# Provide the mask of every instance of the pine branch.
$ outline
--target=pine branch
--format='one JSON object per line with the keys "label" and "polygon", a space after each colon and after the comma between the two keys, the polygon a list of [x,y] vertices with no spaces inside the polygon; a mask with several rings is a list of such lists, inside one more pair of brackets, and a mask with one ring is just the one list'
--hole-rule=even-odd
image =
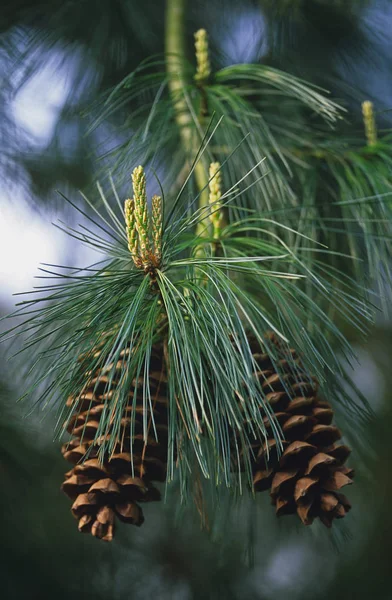
{"label": "pine branch", "polygon": [[[149,419],[155,432],[148,358],[156,340],[166,340],[169,370],[168,389],[169,430],[168,481],[178,475],[186,495],[190,476],[189,465],[195,457],[203,474],[214,485],[241,485],[241,476],[233,477],[232,465],[234,458],[229,444],[230,430],[238,431],[242,453],[248,481],[252,486],[251,441],[266,437],[266,422],[270,424],[279,448],[282,443],[282,435],[265,397],[266,391],[257,376],[257,366],[248,341],[250,333],[265,350],[283,379],[273,348],[264,332],[274,330],[283,343],[293,345],[300,351],[309,378],[316,376],[322,384],[326,368],[335,376],[340,367],[336,355],[337,346],[349,356],[352,349],[335,324],[318,305],[320,296],[328,298],[344,318],[365,334],[364,323],[372,321],[372,311],[361,289],[345,282],[346,291],[335,289],[324,276],[322,269],[312,272],[306,267],[305,253],[294,250],[273,231],[286,226],[256,216],[223,227],[219,241],[223,254],[215,257],[208,252],[215,238],[198,238],[193,235],[195,223],[210,218],[210,212],[201,207],[188,217],[187,201],[183,201],[183,218],[164,223],[161,265],[154,267],[154,278],[158,291],[151,284],[151,273],[139,268],[129,252],[125,226],[117,232],[119,219],[105,198],[108,214],[98,221],[90,219],[94,228],[69,229],[69,234],[107,256],[101,264],[84,269],[43,269],[46,281],[31,298],[27,297],[13,315],[23,320],[7,332],[2,339],[23,339],[22,354],[25,358],[27,387],[25,396],[33,396],[40,405],[57,408],[58,435],[74,416],[75,402],[66,407],[64,397],[81,398],[86,387],[103,385],[109,402],[96,429],[94,440],[99,444],[101,458],[112,455],[121,429],[121,420],[128,404],[130,388],[143,405],[143,440],[148,443]],[[137,169],[133,181],[135,198],[144,196],[144,183]],[[221,194],[222,205],[232,203],[238,194]],[[195,255],[194,251],[203,242],[205,249],[202,255]],[[261,234],[255,237],[244,235],[250,228]],[[243,418],[251,425],[248,431],[243,430]],[[174,450],[180,443],[181,455],[175,456]],[[131,420],[131,441],[135,423]],[[294,361],[290,368],[298,369]]]}
{"label": "pine branch", "polygon": [[[25,368],[26,396],[40,406],[57,409],[59,436],[65,427],[73,436],[83,460],[63,486],[90,487],[91,481],[78,480],[78,467],[84,467],[93,454],[94,468],[104,473],[113,458],[127,463],[127,483],[146,499],[144,462],[151,446],[164,449],[167,484],[176,478],[185,500],[196,487],[197,505],[204,519],[201,476],[208,482],[210,493],[218,499],[223,487],[242,493],[244,476],[249,489],[256,490],[273,455],[278,462],[287,445],[285,425],[300,421],[318,435],[315,413],[290,414],[305,403],[309,410],[327,411],[327,422],[334,414],[318,399],[318,385],[332,401],[347,403],[347,377],[340,358],[355,358],[344,328],[364,339],[374,319],[374,296],[363,283],[375,275],[379,262],[388,271],[391,257],[390,202],[382,200],[390,190],[388,137],[378,134],[372,106],[364,105],[365,128],[360,141],[340,139],[333,129],[341,124],[342,109],[321,90],[287,73],[262,65],[236,65],[212,72],[206,30],[196,32],[196,69],[185,59],[185,0],[167,0],[165,57],[146,60],[110,93],[96,125],[125,110],[124,131],[132,130],[132,137],[107,157],[116,161],[114,172],[129,177],[130,164],[146,162],[148,171],[171,164],[160,196],[154,195],[149,209],[144,168],[137,165],[132,174],[133,195],[122,205],[113,183],[114,208],[99,183],[97,192],[103,209],[84,197],[95,219],[80,211],[89,222],[75,229],[60,225],[70,236],[101,253],[104,259],[86,269],[46,266],[43,286],[23,300],[12,317],[22,321],[4,334],[3,340],[12,340]],[[114,512],[140,526],[141,513],[134,504],[103,506],[106,522],[97,519],[91,525],[90,501],[98,503],[96,495],[78,494],[73,509],[81,530],[87,527],[101,539],[111,539]],[[341,471],[332,447],[341,434],[330,422],[321,424],[333,438],[331,443],[310,444],[306,432],[300,440],[310,452],[328,446],[328,472],[351,483],[351,471]],[[312,521],[311,506],[301,505],[297,479],[292,503],[305,524]],[[350,504],[335,496],[322,500],[326,505],[323,523],[331,524],[328,501],[344,516]],[[349,406],[354,420],[363,426],[371,412],[365,401],[361,407]],[[164,438],[157,419],[157,397],[167,410]],[[119,489],[114,479],[98,479],[99,494]],[[273,492],[277,512],[287,505]],[[97,407],[91,403],[99,396],[99,418],[91,424]],[[285,398],[283,411],[274,410],[274,402]],[[123,452],[125,434],[130,445],[128,454]],[[303,477],[311,486],[320,480]],[[315,140],[327,139],[314,150]],[[158,375],[151,365],[158,362]],[[163,216],[163,198],[168,209]]]}
{"label": "pine branch", "polygon": [[[167,70],[169,77],[169,86],[175,113],[177,124],[179,128],[185,157],[189,157],[196,154],[199,144],[192,131],[192,118],[184,91],[186,85],[185,48],[185,14],[186,0],[168,0],[166,16],[166,40]],[[198,190],[200,194],[199,201],[200,206],[206,206],[208,202],[207,186],[208,182],[204,160],[200,160],[195,165],[194,174]],[[208,45],[204,35],[203,50],[203,65],[198,64],[198,84],[202,85],[207,78],[206,69],[208,72]],[[200,51],[196,45],[196,50],[200,59]],[[186,167],[190,166],[185,162]],[[198,231],[197,236],[202,232]]]}

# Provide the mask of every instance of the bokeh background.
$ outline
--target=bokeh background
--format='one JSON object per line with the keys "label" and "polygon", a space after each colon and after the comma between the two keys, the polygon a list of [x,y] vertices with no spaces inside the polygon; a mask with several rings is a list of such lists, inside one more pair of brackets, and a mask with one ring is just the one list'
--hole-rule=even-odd
{"label": "bokeh background", "polygon": [[[89,598],[111,600],[161,598],[192,599],[211,598],[266,599],[392,599],[390,564],[392,545],[392,479],[389,468],[392,457],[392,325],[381,313],[367,345],[357,347],[359,360],[353,367],[356,385],[367,396],[375,415],[365,435],[352,435],[353,458],[358,477],[349,494],[354,507],[344,525],[331,533],[317,527],[303,528],[287,520],[276,521],[266,498],[221,510],[222,523],[211,536],[203,531],[193,509],[178,510],[176,494],[169,494],[166,504],[146,507],[146,522],[140,530],[120,526],[115,542],[108,545],[78,533],[69,511],[69,502],[59,489],[65,467],[57,443],[52,440],[52,419],[16,401],[23,387],[16,361],[9,361],[5,349],[0,347],[0,523],[2,555],[0,565],[2,597],[8,599],[53,599]],[[71,224],[81,221],[56,192],[57,188],[77,203],[82,202],[77,189],[89,190],[102,165],[100,160],[119,136],[113,119],[90,134],[88,117],[101,93],[118,82],[145,57],[163,51],[164,1],[94,0],[4,0],[0,13],[0,314],[6,315],[19,299],[12,295],[39,285],[39,263],[83,265],[95,260],[85,248],[77,245],[51,223],[61,220]],[[301,76],[332,91],[360,119],[360,101],[371,98],[384,128],[390,128],[392,116],[392,3],[387,0],[329,0],[240,0],[197,0],[190,9],[190,34],[199,27],[207,27],[221,66],[246,61],[262,61]],[[344,429],[344,412],[338,416]]]}

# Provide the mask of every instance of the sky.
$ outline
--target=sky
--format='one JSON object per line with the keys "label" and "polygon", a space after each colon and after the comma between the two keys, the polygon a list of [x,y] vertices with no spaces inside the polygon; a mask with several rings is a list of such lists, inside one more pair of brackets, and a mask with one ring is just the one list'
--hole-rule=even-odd
{"label": "sky", "polygon": [[[32,202],[24,185],[15,183],[12,188],[4,187],[0,193],[0,294],[2,302],[9,307],[13,305],[12,293],[25,291],[38,284],[33,280],[39,273],[38,268],[40,263],[63,264],[69,245],[66,235],[52,225],[63,215],[58,202],[48,203],[46,207],[38,209]],[[15,125],[22,130],[22,139],[26,139],[33,150],[44,150],[51,142],[59,116],[73,85],[73,78],[67,64],[55,57],[43,63],[42,68],[27,81],[14,98],[11,107]],[[75,255],[86,260],[89,254],[81,245]]]}

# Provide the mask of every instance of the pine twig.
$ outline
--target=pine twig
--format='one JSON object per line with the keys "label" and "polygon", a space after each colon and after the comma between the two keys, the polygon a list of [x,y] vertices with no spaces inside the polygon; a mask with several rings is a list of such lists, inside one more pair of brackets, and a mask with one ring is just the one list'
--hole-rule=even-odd
{"label": "pine twig", "polygon": [[[176,119],[185,153],[189,162],[189,157],[197,154],[199,147],[193,140],[191,124],[191,117],[184,94],[184,88],[186,84],[184,56],[186,56],[185,31],[186,0],[167,0],[165,36],[166,66],[169,77],[169,87],[175,109]],[[200,194],[199,199],[199,208],[208,206],[208,181],[206,167],[201,158],[195,165],[194,172],[197,187]],[[199,224],[195,235],[199,235],[204,230],[204,226]]]}

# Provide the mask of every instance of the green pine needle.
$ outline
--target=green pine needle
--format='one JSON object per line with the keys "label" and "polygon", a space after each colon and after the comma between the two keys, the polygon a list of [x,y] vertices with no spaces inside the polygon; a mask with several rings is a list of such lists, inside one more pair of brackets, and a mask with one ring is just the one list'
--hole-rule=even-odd
{"label": "green pine needle", "polygon": [[[134,402],[143,400],[144,441],[148,438],[148,422],[151,417],[153,435],[158,436],[154,421],[149,380],[149,358],[156,341],[164,342],[169,370],[168,391],[169,440],[168,481],[178,475],[183,490],[187,490],[195,459],[205,478],[214,486],[242,487],[241,474],[232,472],[237,453],[243,453],[247,482],[252,485],[251,440],[266,438],[265,415],[269,420],[276,440],[281,448],[282,434],[267,403],[261,381],[255,376],[257,366],[249,345],[249,333],[255,338],[269,355],[279,374],[276,351],[266,335],[267,331],[273,330],[287,346],[296,348],[301,354],[308,377],[316,376],[322,386],[341,371],[336,351],[352,356],[350,345],[340,330],[320,305],[322,299],[332,304],[344,320],[364,334],[374,314],[365,292],[342,274],[343,286],[334,288],[321,262],[312,271],[307,265],[307,252],[329,253],[327,249],[275,220],[252,215],[222,229],[219,256],[214,254],[216,239],[196,238],[193,233],[198,223],[210,218],[206,209],[189,210],[194,203],[184,192],[172,203],[178,216],[163,225],[162,262],[153,277],[136,268],[128,249],[124,215],[112,208],[99,186],[105,212],[96,211],[99,221],[88,217],[93,227],[65,228],[69,235],[104,255],[103,260],[87,269],[56,267],[43,268],[45,283],[20,303],[11,317],[18,317],[21,321],[5,333],[2,339],[20,340],[19,359],[26,367],[27,395],[40,405],[57,410],[59,436],[75,411],[74,407],[66,407],[65,400],[70,396],[78,398],[97,372],[96,387],[104,376],[105,392],[110,395],[94,438],[101,438],[100,453],[106,456],[112,452],[129,397],[129,391],[134,389]],[[222,205],[230,205],[249,187],[246,180],[252,170],[233,189],[221,194]],[[293,237],[307,242],[308,246],[290,247],[284,239],[288,229]],[[119,361],[121,365],[119,382],[112,386]],[[295,373],[298,368],[288,351],[289,366]],[[206,249],[201,256],[195,252],[201,243]],[[130,426],[132,439],[135,424],[133,418]],[[231,447],[234,431],[237,447]],[[245,431],[244,419],[251,425]],[[109,425],[114,433],[108,438]],[[334,397],[339,398],[339,385]]]}

